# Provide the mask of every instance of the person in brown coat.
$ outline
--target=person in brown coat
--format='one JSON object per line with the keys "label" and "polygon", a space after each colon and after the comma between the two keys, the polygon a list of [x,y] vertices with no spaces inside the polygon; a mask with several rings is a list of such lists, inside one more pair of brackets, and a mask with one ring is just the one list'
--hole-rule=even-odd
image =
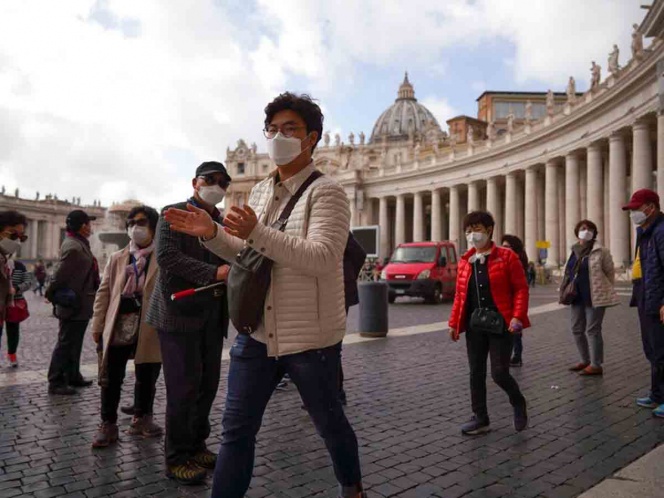
{"label": "person in brown coat", "polygon": [[15,292],[11,279],[11,274],[8,263],[9,256],[16,253],[19,250],[21,243],[27,239],[25,232],[27,221],[25,216],[15,211],[0,211],[0,331],[4,322],[7,307],[12,303]]}
{"label": "person in brown coat", "polygon": [[152,415],[156,384],[161,368],[161,357],[158,337],[155,328],[146,323],[144,317],[158,274],[157,260],[154,256],[154,236],[159,214],[154,208],[139,205],[131,210],[126,223],[130,241],[127,247],[112,254],[104,272],[101,284],[95,300],[92,322],[92,335],[98,346],[99,360],[99,384],[101,388],[101,423],[92,443],[93,448],[104,448],[118,440],[117,412],[127,363],[130,358],[134,358],[136,378],[134,402],[134,414],[128,434],[156,437],[162,434],[162,429],[153,422]]}

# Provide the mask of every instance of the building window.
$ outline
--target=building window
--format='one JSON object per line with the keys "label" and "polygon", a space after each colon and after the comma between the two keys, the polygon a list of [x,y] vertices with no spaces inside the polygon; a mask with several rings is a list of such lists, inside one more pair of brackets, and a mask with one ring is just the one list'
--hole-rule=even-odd
{"label": "building window", "polygon": [[237,164],[237,174],[240,175],[244,175],[245,173],[245,163],[243,162],[241,162]]}
{"label": "building window", "polygon": [[262,167],[263,172],[267,172],[269,167],[269,164],[265,163],[267,164],[263,164]]}

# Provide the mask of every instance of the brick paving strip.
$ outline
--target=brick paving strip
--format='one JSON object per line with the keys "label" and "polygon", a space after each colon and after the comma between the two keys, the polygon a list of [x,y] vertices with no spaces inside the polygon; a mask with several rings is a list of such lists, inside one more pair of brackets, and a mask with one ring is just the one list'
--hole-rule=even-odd
{"label": "brick paving strip", "polygon": [[[565,370],[578,358],[569,328],[569,312],[548,304],[549,308],[533,308],[534,327],[525,333],[524,367],[513,371],[529,402],[531,428],[517,435],[511,426],[512,416],[505,394],[488,381],[489,403],[493,432],[478,438],[462,438],[458,428],[469,416],[468,370],[464,343],[452,344],[443,330],[445,322],[393,330],[387,339],[369,340],[350,335],[344,349],[344,366],[349,403],[347,413],[358,435],[365,482],[371,496],[428,497],[576,497],[664,442],[664,423],[634,405],[634,398],[647,390],[650,374],[642,352],[635,312],[625,305],[608,310],[605,321],[606,372],[603,378],[582,378]],[[163,478],[162,440],[134,439],[126,434],[115,448],[93,452],[89,446],[99,418],[99,393],[96,387],[85,389],[73,398],[49,397],[42,379],[0,388],[0,497],[18,496],[208,496],[208,486],[185,488]],[[335,496],[336,485],[327,453],[301,406],[294,386],[275,394],[269,406],[258,439],[257,460],[249,497]],[[223,381],[212,416],[213,434],[209,441],[212,449],[217,450],[225,389]],[[160,379],[155,408],[156,420],[163,421],[165,391]],[[130,401],[133,379],[129,373],[123,398]],[[34,373],[21,371],[13,376],[16,380]],[[120,418],[121,431],[128,426],[128,417]],[[223,361],[224,379],[229,362]]]}

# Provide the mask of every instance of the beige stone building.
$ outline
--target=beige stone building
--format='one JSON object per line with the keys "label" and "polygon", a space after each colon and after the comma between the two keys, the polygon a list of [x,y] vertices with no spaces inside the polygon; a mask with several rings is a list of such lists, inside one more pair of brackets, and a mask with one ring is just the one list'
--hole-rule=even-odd
{"label": "beige stone building", "polygon": [[[497,220],[496,237],[509,232],[524,239],[530,260],[537,259],[536,241],[549,241],[547,265],[557,267],[563,264],[574,241],[573,227],[579,219],[588,218],[598,224],[600,242],[609,247],[618,266],[630,266],[635,234],[621,206],[638,187],[656,188],[664,200],[664,116],[662,112],[664,61],[664,2],[657,0],[633,35],[630,59],[617,68],[615,62],[608,77],[596,78],[590,90],[580,95],[570,81],[565,93],[532,94],[539,107],[504,113],[504,108],[492,119],[488,113],[487,95],[495,102],[523,102],[523,95],[491,92],[478,99],[478,117],[469,126],[482,124],[484,131],[463,136],[445,133],[431,113],[416,100],[414,89],[407,76],[399,88],[396,101],[378,118],[370,137],[351,135],[345,140],[325,134],[313,158],[318,169],[335,177],[345,188],[351,203],[352,226],[380,224],[381,232],[380,257],[388,256],[396,244],[412,241],[452,239],[462,251],[466,243],[459,226],[465,212],[480,208],[490,210]],[[240,140],[234,150],[228,150],[226,162],[234,181],[227,198],[229,205],[245,202],[252,187],[269,173],[271,166],[268,156]],[[504,119],[503,134],[497,134],[498,120]],[[651,39],[648,48],[643,49],[643,36]]]}

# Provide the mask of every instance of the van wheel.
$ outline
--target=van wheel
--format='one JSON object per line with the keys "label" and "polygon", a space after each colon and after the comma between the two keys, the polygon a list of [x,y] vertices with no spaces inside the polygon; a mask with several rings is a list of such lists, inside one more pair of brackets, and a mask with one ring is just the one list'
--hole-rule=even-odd
{"label": "van wheel", "polygon": [[389,304],[394,304],[396,299],[396,295],[392,294],[389,294],[388,296],[388,300]]}
{"label": "van wheel", "polygon": [[440,304],[443,302],[443,298],[442,289],[440,285],[437,285],[434,289],[433,294],[427,298],[427,303],[430,304]]}

